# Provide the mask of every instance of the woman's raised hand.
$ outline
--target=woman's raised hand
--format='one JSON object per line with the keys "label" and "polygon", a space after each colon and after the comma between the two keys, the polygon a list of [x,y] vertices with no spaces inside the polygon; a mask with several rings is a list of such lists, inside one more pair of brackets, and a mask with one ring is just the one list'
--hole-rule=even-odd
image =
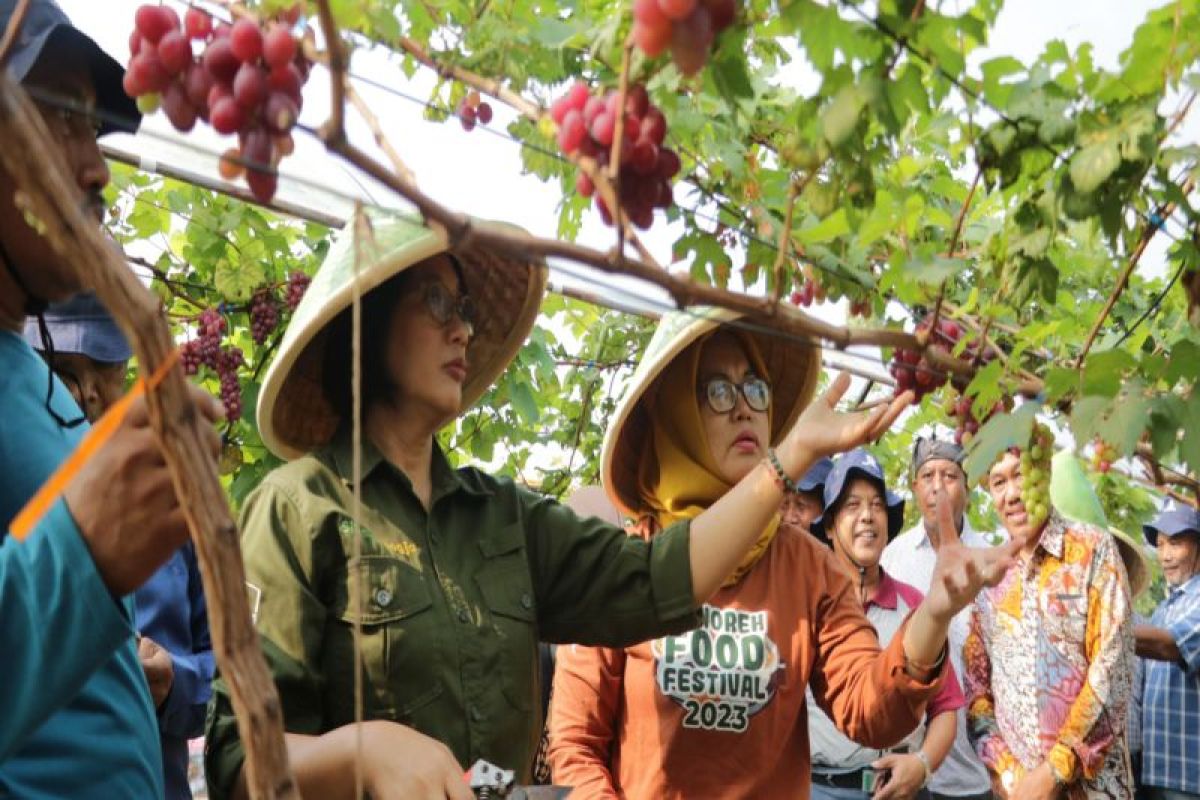
{"label": "woman's raised hand", "polygon": [[852,412],[838,412],[835,408],[851,384],[850,373],[840,372],[828,389],[804,410],[781,444],[791,458],[792,463],[810,463],[821,457],[847,451],[875,440],[885,433],[915,397],[911,391],[906,391],[888,403],[868,411]]}

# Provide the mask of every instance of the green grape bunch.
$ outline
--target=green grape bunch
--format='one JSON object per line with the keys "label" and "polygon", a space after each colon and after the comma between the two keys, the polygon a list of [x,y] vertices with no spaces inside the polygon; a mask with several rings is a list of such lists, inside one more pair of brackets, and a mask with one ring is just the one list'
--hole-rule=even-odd
{"label": "green grape bunch", "polygon": [[1035,422],[1028,446],[1022,448],[1020,459],[1021,473],[1023,477],[1021,498],[1031,527],[1036,530],[1042,525],[1049,516],[1050,506],[1050,497],[1049,492],[1054,439],[1050,430],[1040,423]]}

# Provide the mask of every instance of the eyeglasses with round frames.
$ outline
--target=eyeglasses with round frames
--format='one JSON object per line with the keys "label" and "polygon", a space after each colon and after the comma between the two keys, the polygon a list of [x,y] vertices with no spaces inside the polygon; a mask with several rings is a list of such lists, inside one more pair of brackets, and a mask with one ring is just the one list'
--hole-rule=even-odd
{"label": "eyeglasses with round frames", "polygon": [[711,378],[699,387],[708,405],[715,413],[722,414],[732,411],[736,405],[739,392],[746,401],[748,407],[757,412],[766,412],[770,406],[771,392],[770,384],[764,379],[751,375],[738,384],[724,377]]}
{"label": "eyeglasses with round frames", "polygon": [[469,337],[474,334],[476,311],[473,301],[469,295],[465,294],[457,297],[443,284],[437,281],[426,284],[422,292],[422,302],[434,321],[443,327],[449,325],[455,315],[465,324]]}

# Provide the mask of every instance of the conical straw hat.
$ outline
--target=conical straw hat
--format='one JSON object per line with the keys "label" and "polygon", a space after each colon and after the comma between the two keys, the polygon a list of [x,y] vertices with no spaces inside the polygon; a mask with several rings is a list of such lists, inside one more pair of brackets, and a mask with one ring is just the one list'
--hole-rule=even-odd
{"label": "conical straw hat", "polygon": [[[355,271],[355,225],[351,225],[337,238],[295,312],[275,358],[266,373],[258,399],[257,420],[263,442],[274,454],[290,460],[329,442],[342,421],[325,396],[321,381],[329,324],[352,305],[355,280],[363,295],[402,271],[449,250],[445,232],[425,226],[418,218],[400,214],[371,214],[370,234],[363,234],[357,248],[360,261]],[[474,243],[474,238],[452,252],[461,263],[467,290],[477,306],[474,333],[467,350],[469,370],[463,385],[461,412],[476,402],[510,363],[534,324],[546,286],[546,266],[542,259],[517,259]],[[473,219],[475,230],[512,225]]]}
{"label": "conical straw hat", "polygon": [[1132,594],[1135,598],[1149,585],[1149,572],[1141,547],[1126,533],[1110,525],[1099,499],[1078,458],[1069,451],[1060,451],[1052,457],[1050,495],[1052,505],[1065,517],[1095,526],[1108,531],[1113,536],[1126,569]]}
{"label": "conical straw hat", "polygon": [[771,384],[773,405],[771,443],[778,443],[813,397],[820,372],[821,354],[819,346],[768,329],[769,322],[746,319],[740,313],[714,307],[697,307],[663,316],[617,408],[605,437],[601,457],[602,482],[611,500],[626,515],[634,517],[642,511],[638,488],[638,470],[641,453],[651,439],[651,424],[640,402],[672,360],[703,336],[724,324],[735,325],[754,340],[768,373],[766,377]]}

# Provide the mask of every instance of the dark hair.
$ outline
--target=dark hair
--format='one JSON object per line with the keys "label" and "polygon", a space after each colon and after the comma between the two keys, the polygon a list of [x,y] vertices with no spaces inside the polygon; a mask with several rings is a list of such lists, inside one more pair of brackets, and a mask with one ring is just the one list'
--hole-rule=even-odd
{"label": "dark hair", "polygon": [[[390,324],[398,303],[409,287],[421,264],[429,263],[429,259],[402,271],[362,296],[361,348],[362,366],[362,403],[364,412],[376,403],[392,399],[398,389],[389,372],[385,359]],[[352,413],[352,308],[347,308],[330,323],[322,367],[322,389],[326,399],[341,418],[348,419]],[[467,292],[464,271],[458,258],[451,253],[445,253],[452,265],[461,292]]]}
{"label": "dark hair", "polygon": [[[362,296],[361,345],[362,377],[362,403],[364,412],[378,402],[391,399],[397,389],[385,362],[386,348],[392,316],[412,274],[412,270],[404,270]],[[341,418],[348,419],[352,413],[352,308],[347,308],[334,319],[328,330],[322,369],[322,387],[325,398]]]}

